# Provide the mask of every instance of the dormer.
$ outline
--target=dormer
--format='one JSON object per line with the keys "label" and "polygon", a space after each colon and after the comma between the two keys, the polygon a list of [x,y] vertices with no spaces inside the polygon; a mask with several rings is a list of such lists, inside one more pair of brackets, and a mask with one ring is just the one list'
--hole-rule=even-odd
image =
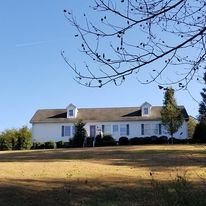
{"label": "dormer", "polygon": [[78,110],[76,106],[72,104],[69,104],[66,109],[67,109],[67,118],[76,118],[77,116]]}
{"label": "dormer", "polygon": [[150,116],[151,113],[151,109],[152,105],[147,102],[146,102],[142,104],[141,107],[141,115],[144,116]]}

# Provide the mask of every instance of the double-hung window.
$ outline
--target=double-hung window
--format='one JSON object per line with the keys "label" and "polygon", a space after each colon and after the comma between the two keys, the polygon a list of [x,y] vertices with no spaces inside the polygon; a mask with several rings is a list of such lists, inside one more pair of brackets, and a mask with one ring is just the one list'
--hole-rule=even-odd
{"label": "double-hung window", "polygon": [[61,130],[62,137],[72,137],[74,135],[75,131],[75,127],[73,126],[68,125],[70,126],[62,126],[62,132]]}
{"label": "double-hung window", "polygon": [[128,136],[129,134],[129,124],[121,124],[120,127],[120,136]]}

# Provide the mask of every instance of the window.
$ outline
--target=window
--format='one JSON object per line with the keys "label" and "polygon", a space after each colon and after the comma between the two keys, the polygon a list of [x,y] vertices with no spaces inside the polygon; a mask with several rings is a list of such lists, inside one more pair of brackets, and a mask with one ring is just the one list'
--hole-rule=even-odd
{"label": "window", "polygon": [[144,111],[144,115],[148,115],[149,114],[149,110],[148,107],[145,107],[143,111]]}
{"label": "window", "polygon": [[151,135],[151,124],[144,124],[144,135]]}
{"label": "window", "polygon": [[113,125],[113,133],[118,133],[119,129],[118,125]]}
{"label": "window", "polygon": [[141,135],[149,135],[147,136],[154,135],[161,135],[162,133],[162,131],[161,124],[141,124]]}
{"label": "window", "polygon": [[128,136],[129,134],[129,124],[124,124],[120,125],[120,136]]}
{"label": "window", "polygon": [[62,137],[67,136],[69,137],[73,135],[74,133],[74,129],[73,128],[75,127],[71,126],[62,126],[62,130],[61,134],[62,132]]}
{"label": "window", "polygon": [[126,124],[122,124],[121,126],[120,124],[120,136],[128,135],[127,134],[127,129]]}
{"label": "window", "polygon": [[74,110],[69,110],[69,116],[74,116]]}
{"label": "window", "polygon": [[104,125],[104,127],[103,125],[104,129],[103,133],[106,134],[111,134],[111,125]]}

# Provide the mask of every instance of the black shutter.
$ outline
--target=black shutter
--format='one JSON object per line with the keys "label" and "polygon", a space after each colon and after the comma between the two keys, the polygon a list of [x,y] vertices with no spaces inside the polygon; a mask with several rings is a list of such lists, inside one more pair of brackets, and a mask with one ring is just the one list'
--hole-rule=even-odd
{"label": "black shutter", "polygon": [[61,132],[63,138],[65,134],[64,133],[64,126],[62,126],[62,129]]}
{"label": "black shutter", "polygon": [[129,124],[127,124],[126,128],[127,126],[127,136],[129,136]]}
{"label": "black shutter", "polygon": [[163,134],[162,133],[162,126],[163,125],[159,124],[159,135]]}
{"label": "black shutter", "polygon": [[144,135],[144,124],[141,124],[141,135]]}
{"label": "black shutter", "polygon": [[102,125],[102,131],[104,134],[104,125]]}

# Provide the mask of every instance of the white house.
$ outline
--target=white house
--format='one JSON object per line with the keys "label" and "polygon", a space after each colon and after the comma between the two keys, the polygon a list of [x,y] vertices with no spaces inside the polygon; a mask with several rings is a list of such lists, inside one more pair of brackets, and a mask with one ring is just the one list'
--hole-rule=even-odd
{"label": "white house", "polygon": [[[88,136],[93,137],[102,132],[105,134],[111,134],[117,141],[119,137],[126,136],[129,138],[135,137],[162,136],[169,136],[169,135],[161,123],[161,116],[160,112],[162,107],[160,106],[153,106],[147,102],[146,102],[139,107],[131,107],[109,108],[77,108],[75,105],[71,104],[65,109],[47,109],[39,110],[35,113],[30,122],[32,125],[32,133],[33,141],[41,142],[52,141],[63,141],[68,142],[71,137],[72,139],[74,132],[74,124],[80,119],[86,123],[85,128],[87,132]],[[189,118],[184,106],[179,106],[184,116],[184,122],[180,129],[173,136],[178,139],[183,139],[188,138],[187,122]]]}

